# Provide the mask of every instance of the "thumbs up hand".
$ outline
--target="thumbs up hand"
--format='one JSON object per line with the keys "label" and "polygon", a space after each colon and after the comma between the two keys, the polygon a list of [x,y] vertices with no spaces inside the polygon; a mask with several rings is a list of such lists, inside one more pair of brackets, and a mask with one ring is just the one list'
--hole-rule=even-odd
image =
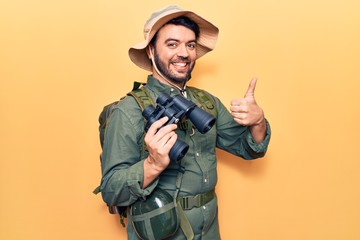
{"label": "thumbs up hand", "polygon": [[232,99],[230,109],[231,114],[236,122],[241,125],[248,126],[250,127],[251,132],[253,136],[257,142],[261,142],[265,136],[266,130],[266,126],[264,114],[263,110],[257,105],[254,94],[255,89],[257,81],[254,77],[250,82],[249,86],[245,94],[244,98],[238,99]]}
{"label": "thumbs up hand", "polygon": [[257,105],[254,94],[255,89],[257,80],[256,78],[253,78],[250,82],[248,89],[243,99],[233,99],[231,102],[231,106],[230,108],[231,114],[236,122],[240,124],[240,125],[249,126],[255,125],[260,123],[263,122],[264,118],[264,114],[262,109]]}

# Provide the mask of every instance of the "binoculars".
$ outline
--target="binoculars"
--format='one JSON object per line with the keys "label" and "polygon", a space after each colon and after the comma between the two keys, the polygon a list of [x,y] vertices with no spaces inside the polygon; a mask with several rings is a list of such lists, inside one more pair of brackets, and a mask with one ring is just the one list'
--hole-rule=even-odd
{"label": "binoculars", "polygon": [[[170,119],[163,125],[175,124],[184,119],[188,118],[199,132],[203,134],[209,131],[215,123],[216,119],[214,116],[198,107],[192,102],[186,99],[180,95],[176,95],[172,97],[165,93],[162,93],[156,100],[157,105],[155,109],[152,105],[145,108],[142,114],[145,118],[147,120],[147,124],[145,126],[145,131],[147,132],[151,125],[156,121],[165,116]],[[169,152],[169,156],[172,161],[179,162],[184,156],[187,152],[189,148],[188,144],[178,139],[173,146]]]}

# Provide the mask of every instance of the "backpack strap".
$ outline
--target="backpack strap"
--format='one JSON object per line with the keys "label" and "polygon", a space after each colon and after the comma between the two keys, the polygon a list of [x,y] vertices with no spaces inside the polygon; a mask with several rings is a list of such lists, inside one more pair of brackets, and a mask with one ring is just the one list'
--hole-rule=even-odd
{"label": "backpack strap", "polygon": [[137,89],[141,87],[141,86],[145,86],[147,84],[143,82],[139,82],[135,81],[134,80],[133,87],[132,91]]}
{"label": "backpack strap", "polygon": [[192,94],[193,92],[194,97],[199,101],[203,108],[214,116],[216,117],[217,115],[217,109],[216,104],[213,97],[207,92],[203,90],[190,86],[186,87],[189,89]]}
{"label": "backpack strap", "polygon": [[151,105],[155,106],[155,103],[151,96],[146,88],[141,87],[141,88],[134,89],[126,95],[130,96],[134,97],[134,98],[138,104],[142,112],[147,106]]}
{"label": "backpack strap", "polygon": [[182,230],[187,240],[192,240],[194,237],[194,233],[190,223],[188,219],[185,214],[184,210],[179,202],[177,201],[178,195],[180,191],[182,181],[184,173],[185,173],[185,167],[183,166],[184,162],[181,162],[179,168],[176,179],[176,189],[174,195],[174,199],[175,205],[177,208],[177,212],[179,216],[180,222],[180,227]]}
{"label": "backpack strap", "polygon": [[[156,105],[154,101],[146,88],[142,87],[134,89],[126,95],[131,96],[136,100],[142,112],[143,111],[146,107],[151,105],[154,106]],[[144,139],[146,132],[145,134],[145,130],[142,136],[142,151],[141,156],[145,156],[144,155],[146,149],[146,145]],[[144,117],[144,124],[146,125],[147,120]],[[135,84],[134,82],[134,86],[135,88]]]}

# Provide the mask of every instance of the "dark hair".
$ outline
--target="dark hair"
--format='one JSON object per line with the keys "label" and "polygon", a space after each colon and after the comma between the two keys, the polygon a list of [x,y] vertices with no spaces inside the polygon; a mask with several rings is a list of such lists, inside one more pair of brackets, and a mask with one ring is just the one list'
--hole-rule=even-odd
{"label": "dark hair", "polygon": [[[195,36],[196,40],[197,40],[200,33],[200,29],[197,23],[185,16],[182,16],[172,19],[163,25],[171,24],[183,26],[191,30],[195,33]],[[154,46],[157,38],[158,32],[156,32],[150,43],[151,44]]]}

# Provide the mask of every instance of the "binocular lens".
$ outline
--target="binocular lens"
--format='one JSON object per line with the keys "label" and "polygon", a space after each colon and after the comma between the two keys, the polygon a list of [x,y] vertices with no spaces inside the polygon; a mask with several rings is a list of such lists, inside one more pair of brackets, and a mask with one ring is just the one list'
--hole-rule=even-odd
{"label": "binocular lens", "polygon": [[169,156],[172,161],[178,162],[184,157],[187,152],[189,148],[189,145],[188,145],[184,142],[178,139],[175,143],[171,149],[169,153]]}
{"label": "binocular lens", "polygon": [[189,113],[189,117],[191,121],[199,132],[203,134],[209,131],[215,123],[216,122],[216,118],[209,113],[199,108],[195,108]]}
{"label": "binocular lens", "polygon": [[145,118],[146,119],[148,120],[153,114],[155,112],[155,108],[153,106],[149,105],[150,106],[147,106],[144,110],[142,114]]}
{"label": "binocular lens", "polygon": [[157,103],[163,106],[166,105],[167,102],[172,99],[168,94],[164,93],[160,94],[156,101]]}

